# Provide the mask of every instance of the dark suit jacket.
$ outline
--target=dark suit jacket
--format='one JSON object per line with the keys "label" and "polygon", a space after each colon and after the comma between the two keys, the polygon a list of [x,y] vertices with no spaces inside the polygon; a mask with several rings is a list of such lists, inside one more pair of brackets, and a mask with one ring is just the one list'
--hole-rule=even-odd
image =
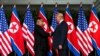
{"label": "dark suit jacket", "polygon": [[57,48],[58,50],[58,46],[61,45],[62,45],[63,49],[67,48],[66,47],[66,35],[68,30],[67,29],[67,25],[65,21],[62,21],[56,28],[53,34],[53,48]]}
{"label": "dark suit jacket", "polygon": [[42,48],[47,48],[48,44],[48,39],[49,33],[46,33],[41,26],[36,25],[35,28],[34,34],[35,40],[35,49],[39,48],[44,49]]}

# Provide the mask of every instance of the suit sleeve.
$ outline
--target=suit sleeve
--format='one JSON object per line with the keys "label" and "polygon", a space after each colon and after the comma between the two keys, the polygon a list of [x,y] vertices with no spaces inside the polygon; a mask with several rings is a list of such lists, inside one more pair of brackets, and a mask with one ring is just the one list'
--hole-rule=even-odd
{"label": "suit sleeve", "polygon": [[61,28],[61,32],[59,33],[61,33],[60,37],[61,39],[59,43],[60,45],[64,45],[63,44],[66,39],[66,36],[68,29],[67,30],[67,25],[65,23]]}
{"label": "suit sleeve", "polygon": [[41,28],[40,27],[36,28],[38,30],[35,30],[39,32],[37,33],[43,37],[48,37],[49,35],[50,34],[46,32]]}

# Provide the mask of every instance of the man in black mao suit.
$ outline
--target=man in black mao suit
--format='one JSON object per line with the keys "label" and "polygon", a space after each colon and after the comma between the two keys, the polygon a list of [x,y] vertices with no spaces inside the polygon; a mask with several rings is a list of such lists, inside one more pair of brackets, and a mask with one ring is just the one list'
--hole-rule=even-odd
{"label": "man in black mao suit", "polygon": [[68,48],[67,45],[65,44],[67,44],[66,40],[67,42],[66,37],[67,31],[68,31],[66,22],[64,21],[63,14],[61,13],[57,13],[56,15],[56,19],[58,23],[58,25],[55,30],[53,34],[53,48],[56,54],[56,55],[53,56],[68,56],[68,50],[67,52]]}
{"label": "man in black mao suit", "polygon": [[34,34],[35,40],[35,48],[34,46],[35,52],[35,56],[47,56],[48,48],[48,39],[49,33],[45,32],[42,27],[44,25],[42,19],[38,19],[36,23]]}

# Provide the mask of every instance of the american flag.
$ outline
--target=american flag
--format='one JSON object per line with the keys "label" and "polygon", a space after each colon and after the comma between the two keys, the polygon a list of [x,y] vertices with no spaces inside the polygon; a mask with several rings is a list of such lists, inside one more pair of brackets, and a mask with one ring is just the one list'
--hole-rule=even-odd
{"label": "american flag", "polygon": [[33,50],[34,44],[34,40],[35,42],[34,37],[34,20],[32,16],[32,14],[28,5],[27,9],[24,21],[22,29],[23,33],[23,36],[26,42],[26,45],[28,50],[32,55],[33,56],[35,55],[34,48]]}
{"label": "american flag", "polygon": [[86,19],[85,16],[84,12],[82,8],[83,7],[80,7],[78,16],[78,20],[77,31],[77,35],[79,40],[78,43],[82,52],[82,55],[88,56],[89,53],[93,50],[92,46],[92,42],[89,32],[88,24]]}
{"label": "american flag", "polygon": [[[55,32],[54,31],[56,28],[57,24],[55,16],[57,14],[58,10],[58,8],[56,6],[53,10],[53,14],[51,28],[50,26],[51,32]],[[52,56],[52,46],[53,42],[52,38],[54,37],[51,37],[50,41],[51,40],[49,44],[50,48],[50,50],[48,54],[50,54],[47,56]]]}
{"label": "american flag", "polygon": [[52,23],[50,29],[51,27],[51,29],[53,33],[56,28],[57,24],[56,17],[55,17],[58,11],[58,8],[56,6],[53,10],[53,14]]}
{"label": "american flag", "polygon": [[12,52],[11,43],[9,34],[7,33],[8,27],[7,21],[6,20],[5,13],[3,8],[3,4],[0,9],[0,36],[1,48],[0,47],[2,56],[6,56]]}

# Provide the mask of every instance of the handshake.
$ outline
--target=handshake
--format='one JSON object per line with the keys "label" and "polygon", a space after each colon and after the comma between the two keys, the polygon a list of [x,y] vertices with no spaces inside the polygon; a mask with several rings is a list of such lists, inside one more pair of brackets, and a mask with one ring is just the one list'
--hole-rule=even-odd
{"label": "handshake", "polygon": [[52,36],[52,32],[50,31],[49,30],[49,35]]}

